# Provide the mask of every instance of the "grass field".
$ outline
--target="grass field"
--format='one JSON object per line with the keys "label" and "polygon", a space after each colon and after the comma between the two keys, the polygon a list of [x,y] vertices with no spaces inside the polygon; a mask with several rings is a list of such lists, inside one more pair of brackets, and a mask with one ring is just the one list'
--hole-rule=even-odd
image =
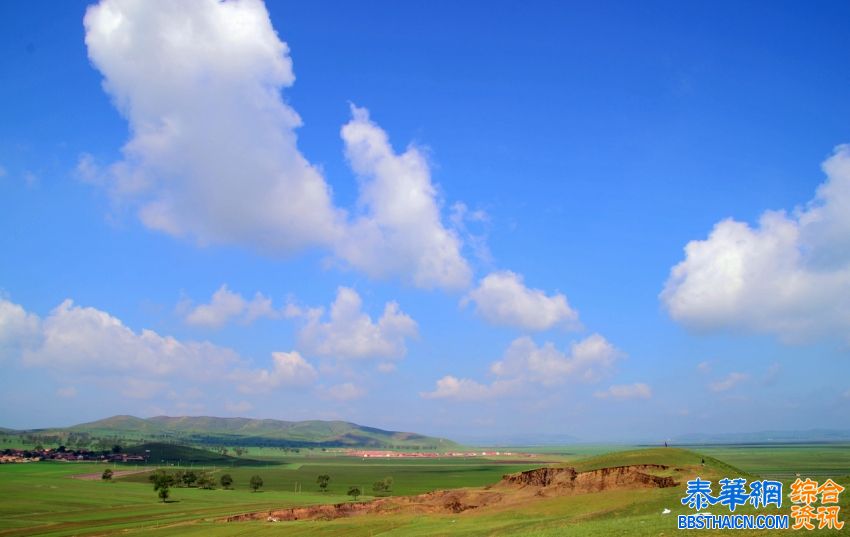
{"label": "grass field", "polygon": [[783,444],[690,446],[689,448],[715,457],[754,474],[769,477],[794,477],[796,473],[812,476],[850,476],[850,444],[846,443],[828,444]]}
{"label": "grass field", "polygon": [[[333,535],[656,535],[677,533],[675,515],[691,512],[680,501],[685,485],[666,489],[614,490],[569,497],[542,498],[523,505],[521,509],[489,509],[485,512],[468,511],[457,514],[372,515],[328,521],[222,523],[221,518],[231,514],[260,511],[289,506],[350,501],[344,494],[349,485],[358,485],[370,494],[372,482],[390,475],[394,480],[392,494],[415,494],[437,489],[480,486],[496,482],[503,474],[541,465],[536,460],[527,465],[477,459],[405,460],[371,460],[327,455],[320,457],[288,457],[261,467],[208,468],[218,476],[227,471],[235,478],[234,490],[172,489],[172,503],[159,503],[144,474],[127,476],[110,483],[72,479],[73,475],[103,471],[104,464],[46,463],[0,465],[0,536],[35,535],[108,535],[112,534],[177,535]],[[832,449],[821,446],[796,446],[792,447],[712,446],[697,452],[675,449],[649,449],[618,451],[587,457],[565,451],[558,455],[580,470],[644,463],[664,464],[689,469],[711,479],[762,474],[767,470],[788,473],[837,470],[829,475],[847,487],[846,449]],[[314,479],[322,472],[332,476],[328,493],[319,493]],[[251,493],[247,482],[254,473],[264,477],[263,492]],[[770,535],[770,532],[710,531],[712,535]],[[849,493],[842,495],[842,519],[847,518]],[[822,529],[816,535],[838,535]],[[741,469],[726,463],[739,460]]]}

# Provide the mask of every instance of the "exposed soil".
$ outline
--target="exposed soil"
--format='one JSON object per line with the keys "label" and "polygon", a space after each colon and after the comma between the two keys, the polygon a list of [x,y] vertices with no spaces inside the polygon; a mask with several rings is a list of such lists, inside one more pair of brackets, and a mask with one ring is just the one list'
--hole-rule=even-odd
{"label": "exposed soil", "polygon": [[657,488],[673,487],[678,484],[673,478],[653,475],[647,471],[667,470],[668,466],[654,465],[635,465],[605,468],[579,473],[572,467],[548,467],[506,475],[496,484],[488,487],[437,491],[419,495],[384,498],[365,502],[351,502],[290,508],[244,514],[228,517],[226,521],[265,520],[272,522],[302,520],[325,520],[369,514],[375,515],[401,513],[429,514],[434,513],[460,513],[499,505],[504,506],[531,500],[535,498],[574,495],[616,489]]}
{"label": "exposed soil", "polygon": [[[140,469],[136,470],[117,470],[113,471],[112,477],[117,478],[130,475],[149,472],[151,469]],[[79,474],[70,476],[75,479],[88,480],[102,480],[102,472],[98,472],[96,473]]]}
{"label": "exposed soil", "polygon": [[562,495],[566,493],[582,493],[595,492],[618,488],[663,488],[677,485],[673,477],[661,477],[645,472],[655,470],[667,470],[668,466],[656,465],[632,465],[630,466],[611,467],[583,472],[577,472],[572,468],[541,468],[507,475],[493,488],[502,487],[534,487],[545,488],[547,495]]}

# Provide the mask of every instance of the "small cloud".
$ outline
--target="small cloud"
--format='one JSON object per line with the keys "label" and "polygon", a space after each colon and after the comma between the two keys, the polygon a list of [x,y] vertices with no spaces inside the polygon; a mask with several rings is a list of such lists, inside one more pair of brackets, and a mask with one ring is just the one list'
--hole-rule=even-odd
{"label": "small cloud", "polygon": [[186,299],[181,299],[176,308],[178,314],[185,312],[185,322],[190,325],[211,328],[220,328],[235,318],[246,324],[249,324],[260,318],[279,318],[280,314],[273,308],[271,299],[257,292],[251,301],[244,299],[241,294],[231,291],[225,283],[213,294],[209,303],[191,308],[191,303]]}
{"label": "small cloud", "polygon": [[[484,264],[488,265],[492,264],[493,258],[487,243],[490,216],[482,209],[470,210],[467,205],[461,202],[456,202],[451,208],[449,220],[456,231],[462,236],[464,243],[470,247],[475,257]],[[472,227],[480,228],[477,233],[470,229]]]}
{"label": "small cloud", "polygon": [[609,373],[616,362],[625,355],[599,334],[593,334],[580,341],[572,342],[569,353],[560,352],[550,341],[539,347],[530,337],[520,337],[513,341],[506,351],[502,360],[491,364],[491,373],[503,378],[519,378],[547,385],[557,384],[566,380],[575,380],[583,382],[596,382]]}
{"label": "small cloud", "polygon": [[709,389],[714,392],[724,392],[731,389],[740,383],[749,379],[749,375],[744,373],[736,372],[732,372],[726,377],[718,381],[709,384]]}
{"label": "small cloud", "polygon": [[698,364],[696,368],[698,372],[702,374],[709,374],[712,368],[711,363],[708,361],[703,361]]}
{"label": "small cloud", "polygon": [[394,359],[403,357],[406,353],[406,339],[418,336],[417,323],[400,309],[396,302],[386,302],[381,318],[374,320],[362,310],[362,299],[354,289],[340,286],[335,300],[330,307],[327,321],[323,322],[322,318],[324,313],[322,309],[307,310],[307,324],[300,330],[298,338],[300,346],[305,353],[311,356],[342,359],[367,359],[371,358]]}
{"label": "small cloud", "polygon": [[253,409],[253,405],[247,401],[243,401],[235,402],[227,401],[224,406],[225,410],[231,414],[243,414]]}
{"label": "small cloud", "polygon": [[775,362],[769,366],[766,372],[762,383],[766,386],[773,386],[777,381],[781,374],[782,370],[782,366],[777,362]]}
{"label": "small cloud", "polygon": [[79,158],[74,173],[79,180],[85,183],[95,185],[102,185],[104,182],[104,175],[102,171],[91,154],[87,153],[82,153]]}
{"label": "small cloud", "polygon": [[357,399],[363,397],[366,393],[364,389],[349,382],[327,388],[324,392],[326,396],[341,401],[347,401]]}
{"label": "small cloud", "polygon": [[510,326],[533,331],[543,331],[558,326],[569,328],[578,328],[578,312],[571,308],[565,295],[558,293],[548,296],[541,290],[526,287],[522,276],[510,271],[499,271],[491,273],[481,280],[478,287],[469,292],[461,302],[461,306],[473,301],[478,314],[491,324],[505,326]]}
{"label": "small cloud", "polygon": [[0,178],[6,177],[7,173],[6,169],[2,166],[0,166]]}
{"label": "small cloud", "polygon": [[315,368],[302,357],[296,350],[292,352],[272,352],[273,364],[272,369],[262,369],[251,371],[243,371],[234,373],[234,377],[240,384],[238,388],[242,393],[251,393],[255,391],[268,391],[283,386],[302,386],[312,383],[318,376]]}
{"label": "small cloud", "polygon": [[604,391],[598,391],[593,395],[598,398],[627,399],[648,399],[652,397],[652,390],[646,383],[635,383],[627,385],[613,385]]}
{"label": "small cloud", "polygon": [[66,387],[62,387],[56,390],[56,395],[63,398],[73,398],[78,394],[77,389],[73,386],[68,386]]}
{"label": "small cloud", "polygon": [[149,399],[160,393],[167,385],[163,382],[155,381],[131,378],[126,378],[120,384],[121,389],[120,393],[126,397],[138,399]]}
{"label": "small cloud", "polygon": [[40,179],[38,175],[33,172],[28,170],[24,172],[22,176],[27,187],[33,188],[39,185]]}
{"label": "small cloud", "polygon": [[458,378],[451,375],[447,375],[437,381],[435,390],[431,392],[421,392],[420,397],[427,399],[450,399],[464,401],[484,400],[513,392],[519,385],[517,380],[505,381],[496,381],[488,385],[480,383],[474,380]]}
{"label": "small cloud", "polygon": [[397,367],[395,363],[391,362],[384,362],[377,365],[377,370],[382,373],[391,373],[396,371]]}

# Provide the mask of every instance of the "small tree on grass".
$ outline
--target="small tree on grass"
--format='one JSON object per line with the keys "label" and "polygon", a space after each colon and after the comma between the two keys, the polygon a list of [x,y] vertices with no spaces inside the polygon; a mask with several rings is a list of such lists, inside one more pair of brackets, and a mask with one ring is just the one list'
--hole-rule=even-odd
{"label": "small tree on grass", "polygon": [[111,480],[113,476],[113,471],[108,468],[103,471],[102,476],[101,476],[103,481],[111,481]]}
{"label": "small tree on grass", "polygon": [[173,476],[162,470],[158,470],[158,471],[150,475],[149,480],[153,483],[154,489],[158,494],[161,501],[165,502],[169,496],[170,491],[170,487],[174,486],[175,480]]}
{"label": "small tree on grass", "polygon": [[353,497],[353,498],[355,502],[360,495],[361,495],[361,491],[359,487],[355,486],[351,486],[346,494]]}
{"label": "small tree on grass", "polygon": [[330,480],[330,476],[327,474],[322,474],[317,477],[317,483],[319,487],[322,492],[326,492]]}
{"label": "small tree on grass", "polygon": [[198,479],[197,475],[194,471],[190,470],[185,472],[184,472],[182,476],[182,480],[186,487],[191,487]]}
{"label": "small tree on grass", "polygon": [[250,478],[250,486],[253,492],[255,492],[263,486],[263,480],[259,475],[255,475]]}
{"label": "small tree on grass", "polygon": [[215,488],[215,482],[213,478],[208,474],[204,473],[198,477],[196,482],[197,486],[203,489],[207,490],[211,490]]}
{"label": "small tree on grass", "polygon": [[220,482],[223,488],[228,489],[232,486],[233,482],[233,477],[229,474],[225,474],[220,477]]}
{"label": "small tree on grass", "polygon": [[373,484],[373,490],[376,495],[381,495],[389,493],[393,482],[393,477],[385,477],[383,480],[377,481]]}

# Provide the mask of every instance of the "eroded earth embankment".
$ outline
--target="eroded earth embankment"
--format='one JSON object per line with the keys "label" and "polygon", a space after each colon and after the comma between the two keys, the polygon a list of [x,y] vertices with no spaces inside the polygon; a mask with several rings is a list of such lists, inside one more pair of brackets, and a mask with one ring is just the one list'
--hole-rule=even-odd
{"label": "eroded earth embankment", "polygon": [[488,487],[438,491],[412,496],[389,497],[363,502],[352,502],[289,508],[243,514],[228,517],[227,521],[261,520],[278,521],[311,520],[328,520],[366,514],[425,513],[458,513],[471,510],[499,506],[505,507],[537,498],[573,495],[617,489],[658,488],[672,487],[678,484],[672,477],[655,475],[650,472],[665,472],[669,467],[661,465],[634,465],[604,468],[581,473],[570,467],[547,467],[506,475],[497,483]]}

